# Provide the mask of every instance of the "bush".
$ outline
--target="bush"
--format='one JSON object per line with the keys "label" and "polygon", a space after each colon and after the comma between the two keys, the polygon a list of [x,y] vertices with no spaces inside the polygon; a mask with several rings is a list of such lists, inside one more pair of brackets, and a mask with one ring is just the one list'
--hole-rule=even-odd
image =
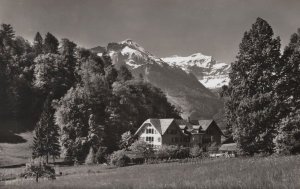
{"label": "bush", "polygon": [[162,146],[162,147],[158,149],[155,153],[155,157],[161,159],[167,159],[171,156],[170,155],[168,151],[168,147],[166,146]]}
{"label": "bush", "polygon": [[163,159],[173,158],[180,159],[189,157],[189,148],[185,147],[181,147],[174,145],[170,145],[168,146],[163,146],[156,151],[155,154],[156,158]]}
{"label": "bush", "polygon": [[201,155],[203,151],[200,147],[196,145],[197,146],[192,146],[194,147],[190,148],[189,153],[191,157],[199,157]]}
{"label": "bush", "polygon": [[38,181],[38,178],[42,178],[55,179],[55,172],[54,168],[40,161],[37,161],[33,160],[26,164],[26,166],[24,172],[20,175],[21,177],[28,178],[32,177],[36,178],[36,181]]}
{"label": "bush", "polygon": [[118,150],[120,151],[115,151],[115,152],[111,154],[110,159],[110,164],[120,167],[122,167],[128,165],[130,161],[130,158],[126,155],[125,150]]}
{"label": "bush", "polygon": [[144,158],[148,158],[153,157],[154,152],[152,146],[146,142],[141,140],[138,140],[133,143],[132,144],[132,145],[128,148],[132,151],[138,154],[142,154]]}
{"label": "bush", "polygon": [[171,145],[167,146],[167,151],[169,154],[170,158],[177,158],[177,154],[179,149],[179,147],[175,145]]}
{"label": "bush", "polygon": [[189,148],[185,147],[179,147],[176,155],[178,159],[179,157],[179,159],[188,158],[189,156]]}

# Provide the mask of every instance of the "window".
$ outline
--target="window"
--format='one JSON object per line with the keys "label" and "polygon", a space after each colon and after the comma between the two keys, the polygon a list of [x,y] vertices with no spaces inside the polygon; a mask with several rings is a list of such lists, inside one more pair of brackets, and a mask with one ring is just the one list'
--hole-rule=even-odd
{"label": "window", "polygon": [[161,138],[159,136],[158,138],[158,142],[161,142]]}
{"label": "window", "polygon": [[154,134],[154,129],[152,128],[147,128],[146,130],[146,134]]}
{"label": "window", "polygon": [[176,142],[178,142],[178,138],[176,136],[175,141]]}
{"label": "window", "polygon": [[154,141],[154,137],[146,137],[146,141],[151,143],[152,142]]}

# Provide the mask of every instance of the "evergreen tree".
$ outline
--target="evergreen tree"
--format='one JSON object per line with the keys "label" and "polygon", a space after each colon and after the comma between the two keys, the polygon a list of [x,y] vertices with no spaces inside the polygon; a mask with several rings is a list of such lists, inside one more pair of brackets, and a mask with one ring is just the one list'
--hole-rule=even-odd
{"label": "evergreen tree", "polygon": [[1,24],[0,35],[0,52],[3,53],[10,53],[10,51],[13,46],[13,41],[15,37],[15,33],[11,25],[9,24]]}
{"label": "evergreen tree", "polygon": [[34,38],[33,47],[36,54],[37,55],[41,54],[43,51],[43,39],[39,32],[37,32]]}
{"label": "evergreen tree", "polygon": [[59,40],[58,42],[57,38],[50,33],[48,32],[45,37],[44,46],[44,53],[50,53],[57,54],[58,52]]}
{"label": "evergreen tree", "polygon": [[71,86],[74,84],[75,80],[75,68],[77,61],[75,57],[75,53],[76,47],[77,45],[73,42],[67,39],[62,39],[61,41],[61,45],[60,52],[61,50],[62,60],[63,60],[62,65],[65,69],[64,68],[65,74],[64,72],[65,81],[67,84],[67,86]]}
{"label": "evergreen tree", "polygon": [[280,102],[278,106],[280,121],[278,124],[277,129],[278,134],[275,140],[276,147],[275,149],[277,153],[283,153],[287,154],[300,152],[300,112],[300,47],[300,29],[298,29],[298,32],[292,35],[290,41],[288,45],[285,49],[282,57],[280,66],[278,66],[278,72],[279,78],[276,83],[275,87],[276,91],[276,100]]}
{"label": "evergreen tree", "polygon": [[226,113],[228,124],[232,127],[233,137],[237,142],[239,147],[244,153],[251,154],[261,152],[272,152],[274,146],[273,142],[276,122],[276,102],[274,102],[274,92],[273,85],[277,79],[276,72],[276,68],[279,64],[280,52],[280,42],[279,38],[273,38],[273,31],[270,25],[264,20],[258,17],[251,29],[245,33],[239,48],[237,59],[232,65],[232,70],[229,76],[230,77],[230,81],[228,89],[228,98],[226,105]]}
{"label": "evergreen tree", "polygon": [[48,163],[49,157],[50,156],[52,156],[54,160],[55,158],[59,157],[60,153],[59,136],[59,130],[58,126],[54,124],[53,114],[53,110],[50,106],[49,100],[46,100],[44,108],[39,121],[35,129],[35,135],[33,143],[33,156],[34,158],[39,157],[45,157],[46,159],[46,163]]}

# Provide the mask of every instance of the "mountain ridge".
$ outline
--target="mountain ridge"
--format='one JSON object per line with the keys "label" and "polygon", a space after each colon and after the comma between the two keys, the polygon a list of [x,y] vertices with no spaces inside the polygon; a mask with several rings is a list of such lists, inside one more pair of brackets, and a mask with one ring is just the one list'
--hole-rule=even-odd
{"label": "mountain ridge", "polygon": [[188,73],[193,73],[202,84],[208,88],[213,89],[219,88],[223,86],[224,85],[228,85],[229,81],[229,76],[228,76],[230,69],[230,65],[222,62],[218,62],[211,56],[204,55],[201,53],[195,53],[189,56],[180,56],[176,55],[169,57],[162,58],[162,60],[172,66],[176,66],[181,68]]}
{"label": "mountain ridge", "polygon": [[171,66],[160,58],[147,51],[137,43],[130,39],[124,40],[126,41],[109,43],[106,48],[107,52],[110,56],[114,65],[115,65],[117,69],[122,65],[126,65],[135,77],[138,78],[142,76],[144,80],[161,89],[166,95],[169,101],[178,108],[180,109],[182,117],[185,118],[206,119],[211,118],[223,108],[223,102],[211,91],[201,84],[193,73],[188,73],[181,68],[176,66]]}

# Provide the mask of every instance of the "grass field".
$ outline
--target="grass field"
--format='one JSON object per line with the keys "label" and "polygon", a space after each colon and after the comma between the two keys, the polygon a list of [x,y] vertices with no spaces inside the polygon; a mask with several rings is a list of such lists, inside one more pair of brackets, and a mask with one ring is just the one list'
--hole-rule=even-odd
{"label": "grass field", "polygon": [[29,157],[31,157],[31,151],[30,147],[32,144],[33,137],[33,133],[31,132],[26,132],[24,133],[19,134],[16,136],[20,136],[24,141],[25,142],[15,143],[0,143],[0,166],[17,164],[24,163],[26,163],[27,162]]}
{"label": "grass field", "polygon": [[300,156],[289,156],[287,157],[246,158],[220,159],[207,159],[191,163],[174,163],[156,164],[131,166],[120,168],[113,168],[105,166],[89,166],[67,167],[60,167],[58,171],[62,172],[64,176],[58,177],[55,181],[43,180],[36,184],[33,180],[17,180],[2,182],[4,188],[12,189],[19,188],[33,188],[31,189],[41,188],[45,189],[52,188],[137,188],[145,189],[168,188],[225,188],[242,188],[251,189],[260,188],[264,189],[269,188],[300,188]]}

